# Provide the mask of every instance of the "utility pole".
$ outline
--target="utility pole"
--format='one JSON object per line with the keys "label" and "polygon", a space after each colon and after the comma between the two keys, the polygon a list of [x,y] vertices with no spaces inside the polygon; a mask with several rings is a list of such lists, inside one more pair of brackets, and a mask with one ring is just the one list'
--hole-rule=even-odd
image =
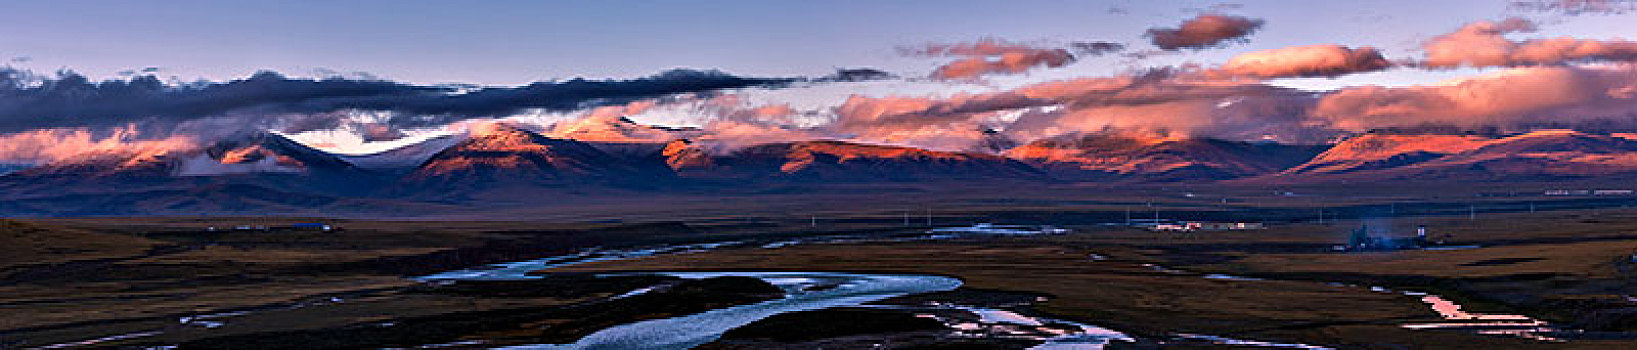
{"label": "utility pole", "polygon": [[816,216],[811,216],[810,219],[810,227],[816,227]]}
{"label": "utility pole", "polygon": [[1318,209],[1318,223],[1321,225],[1325,224],[1324,223],[1324,211],[1322,207]]}
{"label": "utility pole", "polygon": [[1128,206],[1124,208],[1125,214],[1125,225],[1129,227],[1130,226],[1132,225],[1132,220],[1131,211],[1129,207],[1130,206]]}
{"label": "utility pole", "polygon": [[931,211],[929,207],[927,208],[926,209],[926,217],[925,215],[926,222],[926,226],[929,227],[933,226],[932,217]]}
{"label": "utility pole", "polygon": [[1475,204],[1469,204],[1469,221],[1475,221]]}
{"label": "utility pole", "polygon": [[1534,213],[1536,212],[1536,208],[1534,203],[1533,202],[1529,202],[1528,204],[1530,213]]}
{"label": "utility pole", "polygon": [[903,226],[907,227],[910,226],[910,216],[909,212],[905,212],[903,215]]}

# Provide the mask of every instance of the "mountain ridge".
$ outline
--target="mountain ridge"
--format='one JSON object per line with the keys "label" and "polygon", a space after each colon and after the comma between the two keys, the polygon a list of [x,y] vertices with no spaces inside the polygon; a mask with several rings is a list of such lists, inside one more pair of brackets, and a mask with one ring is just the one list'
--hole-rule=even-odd
{"label": "mountain ridge", "polygon": [[1073,134],[1037,140],[999,152],[950,152],[838,140],[814,140],[765,143],[734,148],[679,137],[665,141],[592,141],[558,138],[521,128],[499,124],[474,128],[469,134],[437,138],[374,155],[397,159],[368,161],[327,153],[273,133],[239,135],[198,147],[160,152],[112,152],[93,154],[25,168],[0,177],[0,198],[13,202],[0,211],[37,213],[301,211],[380,200],[486,206],[486,202],[527,203],[544,200],[567,203],[587,198],[728,192],[749,194],[793,186],[891,183],[1178,183],[1307,184],[1436,181],[1543,181],[1637,177],[1637,141],[1625,135],[1548,130],[1508,135],[1478,135],[1365,133],[1328,145],[1297,145],[1111,133]]}

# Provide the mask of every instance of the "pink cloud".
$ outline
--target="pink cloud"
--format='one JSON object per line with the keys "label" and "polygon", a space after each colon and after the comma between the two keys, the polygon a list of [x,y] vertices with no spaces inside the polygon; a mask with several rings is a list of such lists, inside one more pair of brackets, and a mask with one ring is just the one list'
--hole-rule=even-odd
{"label": "pink cloud", "polygon": [[991,74],[1019,74],[1038,67],[1061,67],[1073,62],[1077,59],[1066,49],[1041,47],[991,38],[986,38],[970,43],[940,44],[929,44],[920,48],[901,48],[900,51],[908,55],[938,57],[959,57],[961,58],[936,68],[930,76],[935,79],[948,80],[968,80]]}
{"label": "pink cloud", "polygon": [[1212,71],[1213,74],[1231,77],[1272,78],[1297,77],[1333,77],[1355,73],[1382,70],[1393,66],[1392,62],[1384,58],[1378,50],[1372,47],[1351,48],[1339,45],[1310,45],[1258,51],[1237,55],[1217,69]]}
{"label": "pink cloud", "polygon": [[1519,18],[1510,18],[1499,22],[1483,21],[1470,23],[1453,32],[1435,37],[1422,46],[1427,55],[1420,65],[1431,68],[1455,68],[1465,66],[1474,67],[1550,65],[1589,61],[1637,61],[1637,42],[1622,40],[1590,40],[1565,37],[1516,41],[1506,38],[1504,34],[1535,31],[1534,22]]}
{"label": "pink cloud", "polygon": [[667,130],[639,124],[629,119],[630,116],[640,114],[654,108],[659,102],[652,100],[639,100],[624,105],[597,107],[592,109],[576,119],[561,122],[551,125],[543,134],[550,137],[572,139],[582,141],[605,142],[664,142],[683,136],[678,133]]}
{"label": "pink cloud", "polygon": [[1628,124],[1633,121],[1633,111],[1637,111],[1637,69],[1630,65],[1588,67],[1560,66],[1514,68],[1492,74],[1458,80],[1444,84],[1395,88],[1368,86],[1342,89],[1321,99],[1313,112],[1315,117],[1336,127],[1352,130],[1365,130],[1384,127],[1409,127],[1427,125],[1452,125],[1462,127],[1523,127],[1533,125],[1569,125],[1600,121],[1613,121]]}
{"label": "pink cloud", "polygon": [[174,135],[161,138],[145,138],[135,126],[128,125],[110,130],[96,131],[84,128],[63,128],[43,129],[0,135],[0,162],[41,164],[82,157],[105,155],[116,155],[136,159],[155,156],[172,152],[197,149],[198,143],[191,137]]}
{"label": "pink cloud", "polygon": [[1003,54],[996,57],[973,57],[957,60],[941,66],[934,71],[931,76],[936,79],[951,80],[971,79],[990,74],[1016,74],[1025,72],[1036,67],[1044,66],[1051,68],[1061,67],[1074,61],[1074,57],[1065,50],[1059,49],[1051,49],[1028,52],[1015,52]]}

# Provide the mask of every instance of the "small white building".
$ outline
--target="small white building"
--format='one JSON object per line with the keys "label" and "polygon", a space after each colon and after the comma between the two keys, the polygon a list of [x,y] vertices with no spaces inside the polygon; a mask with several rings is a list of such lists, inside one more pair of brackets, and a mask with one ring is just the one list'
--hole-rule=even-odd
{"label": "small white building", "polygon": [[1166,224],[1158,224],[1154,225],[1152,229],[1156,231],[1193,231],[1194,229],[1185,224],[1164,223]]}

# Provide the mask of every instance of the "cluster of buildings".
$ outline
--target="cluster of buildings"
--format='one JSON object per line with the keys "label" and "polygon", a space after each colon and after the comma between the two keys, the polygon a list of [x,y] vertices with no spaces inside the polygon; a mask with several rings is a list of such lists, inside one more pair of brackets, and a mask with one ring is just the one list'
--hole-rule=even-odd
{"label": "cluster of buildings", "polygon": [[1358,251],[1376,251],[1410,249],[1418,249],[1443,245],[1448,237],[1447,233],[1443,238],[1435,240],[1429,238],[1426,226],[1422,225],[1416,227],[1416,234],[1412,237],[1395,237],[1374,235],[1366,224],[1354,230],[1350,236],[1347,245],[1341,247],[1337,250]]}
{"label": "cluster of buildings", "polygon": [[1626,189],[1577,189],[1573,190],[1569,189],[1553,189],[1543,191],[1543,195],[1548,196],[1627,196],[1637,194],[1637,191]]}

